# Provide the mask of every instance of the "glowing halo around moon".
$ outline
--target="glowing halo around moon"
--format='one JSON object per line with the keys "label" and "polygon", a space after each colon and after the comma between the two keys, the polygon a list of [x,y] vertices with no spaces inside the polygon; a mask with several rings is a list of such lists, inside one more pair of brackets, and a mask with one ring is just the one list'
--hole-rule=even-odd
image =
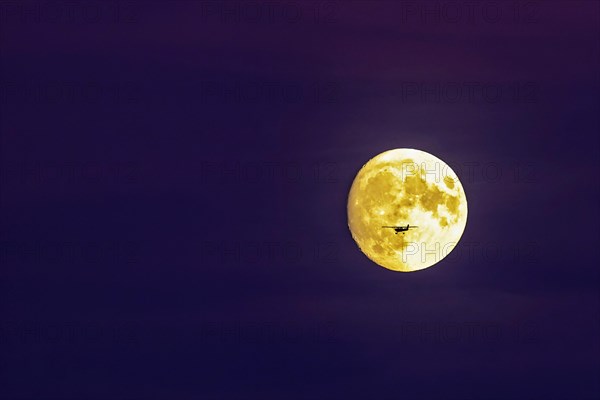
{"label": "glowing halo around moon", "polygon": [[[462,185],[454,172],[445,162],[426,152],[413,149],[394,149],[382,153],[369,160],[360,170],[354,180],[350,190],[347,206],[348,223],[352,236],[363,253],[378,265],[394,271],[409,272],[427,268],[437,263],[447,256],[458,243],[466,226],[467,216],[467,201]],[[418,226],[397,234],[394,229],[383,228],[383,226],[408,226]]]}

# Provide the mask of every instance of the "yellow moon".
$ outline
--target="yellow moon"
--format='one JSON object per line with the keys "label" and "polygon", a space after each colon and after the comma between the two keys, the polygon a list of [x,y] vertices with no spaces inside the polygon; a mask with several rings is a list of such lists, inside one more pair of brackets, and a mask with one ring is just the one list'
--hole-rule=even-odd
{"label": "yellow moon", "polygon": [[[350,189],[347,206],[348,223],[352,236],[363,253],[378,265],[394,271],[409,272],[427,268],[439,262],[451,252],[459,241],[465,228],[467,219],[467,201],[462,185],[454,171],[442,160],[426,152],[413,149],[393,149],[380,154],[368,161],[357,174]],[[396,232],[395,228],[384,228],[384,226],[408,228],[408,230]]]}

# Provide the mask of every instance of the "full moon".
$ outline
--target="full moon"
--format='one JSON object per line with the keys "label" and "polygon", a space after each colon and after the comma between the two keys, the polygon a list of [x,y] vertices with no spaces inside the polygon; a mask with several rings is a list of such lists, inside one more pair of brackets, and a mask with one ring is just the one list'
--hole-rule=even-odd
{"label": "full moon", "polygon": [[376,264],[394,271],[409,272],[427,268],[439,262],[451,252],[458,243],[466,226],[467,216],[467,201],[462,185],[453,170],[442,160],[426,152],[413,149],[395,149],[381,153],[370,160],[360,169],[351,186],[347,205],[348,223],[352,236],[363,253]]}

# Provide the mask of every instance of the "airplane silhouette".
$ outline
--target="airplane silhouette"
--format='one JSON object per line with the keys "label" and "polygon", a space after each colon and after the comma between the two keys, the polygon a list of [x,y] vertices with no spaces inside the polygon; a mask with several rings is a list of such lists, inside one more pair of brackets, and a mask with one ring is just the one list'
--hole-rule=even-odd
{"label": "airplane silhouette", "polygon": [[382,228],[389,228],[394,229],[395,233],[396,234],[398,234],[400,232],[404,233],[403,234],[410,229],[419,228],[416,226],[411,226],[408,224],[405,226],[382,226]]}

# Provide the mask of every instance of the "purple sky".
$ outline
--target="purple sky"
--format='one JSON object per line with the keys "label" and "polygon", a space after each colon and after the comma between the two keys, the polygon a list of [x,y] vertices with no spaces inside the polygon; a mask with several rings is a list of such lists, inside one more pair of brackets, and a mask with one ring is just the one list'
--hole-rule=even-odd
{"label": "purple sky", "polygon": [[[365,399],[597,399],[600,395],[600,309],[598,261],[600,6],[594,1],[536,1],[500,2],[310,1],[286,2],[186,1],[160,2],[0,2],[0,399]],[[377,267],[359,251],[348,231],[345,204],[352,180],[364,162],[382,151],[404,147],[425,150],[448,162],[459,175],[469,201],[469,221],[458,249],[436,267],[408,275]]]}

